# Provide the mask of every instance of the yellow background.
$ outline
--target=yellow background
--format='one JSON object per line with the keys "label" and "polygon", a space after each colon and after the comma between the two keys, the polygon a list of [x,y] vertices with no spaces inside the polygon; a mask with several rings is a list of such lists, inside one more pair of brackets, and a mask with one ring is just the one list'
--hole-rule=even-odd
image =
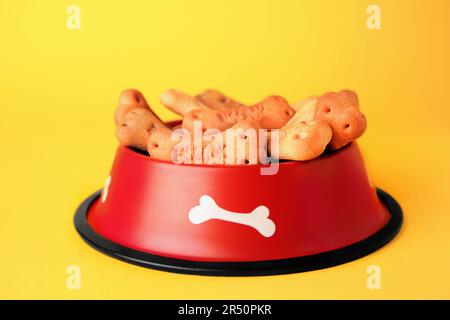
{"label": "yellow background", "polygon": [[[288,298],[388,298],[450,298],[450,150],[450,76],[450,0],[391,0],[303,1],[234,0],[68,1],[11,1],[0,0],[0,215],[0,298]],[[172,86],[195,94],[207,87],[218,88],[245,102],[253,102],[270,94],[282,94],[292,101],[313,94],[345,88],[356,89],[369,122],[368,130],[360,142],[372,181],[392,194],[404,208],[405,223],[400,235],[385,248],[360,260],[329,269],[293,275],[249,278],[220,278],[179,275],[150,270],[122,263],[91,250],[76,234],[72,222],[75,209],[84,198],[102,186],[109,171],[117,143],[114,137],[113,113],[120,90],[130,87],[140,88],[159,115],[168,120],[176,118],[159,104],[159,93]],[[66,286],[66,267],[71,264],[80,266],[82,274],[81,290],[69,290]],[[367,266],[377,264],[382,269],[382,290],[367,290]],[[381,7],[381,30],[368,30],[366,8],[373,2]],[[66,26],[67,8],[71,3],[81,7],[81,30],[69,30]]]}

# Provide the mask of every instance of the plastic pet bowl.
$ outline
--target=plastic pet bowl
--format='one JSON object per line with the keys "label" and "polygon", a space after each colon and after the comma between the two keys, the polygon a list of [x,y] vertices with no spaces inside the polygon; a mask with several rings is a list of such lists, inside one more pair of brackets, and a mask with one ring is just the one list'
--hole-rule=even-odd
{"label": "plastic pet bowl", "polygon": [[153,159],[123,146],[119,146],[111,172],[102,191],[98,191],[85,200],[77,210],[74,220],[77,231],[90,246],[112,257],[145,267],[181,273],[209,275],[242,276],[293,273],[335,266],[367,255],[389,242],[398,232],[402,223],[402,210],[396,201],[384,191],[374,188],[369,181],[357,143],[353,143],[340,150],[307,162],[280,162],[278,174],[261,176],[261,165],[222,166],[179,165]]}

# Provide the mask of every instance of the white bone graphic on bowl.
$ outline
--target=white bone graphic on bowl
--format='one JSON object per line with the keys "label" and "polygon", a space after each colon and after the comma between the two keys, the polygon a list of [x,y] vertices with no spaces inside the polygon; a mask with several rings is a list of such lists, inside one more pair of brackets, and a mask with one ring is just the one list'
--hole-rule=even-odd
{"label": "white bone graphic on bowl", "polygon": [[101,199],[102,203],[105,203],[106,200],[108,195],[109,188],[111,181],[111,176],[108,176],[105,182],[105,184],[102,193],[102,197]]}
{"label": "white bone graphic on bowl", "polygon": [[259,206],[249,213],[239,213],[226,210],[218,206],[212,197],[206,195],[200,196],[199,205],[192,208],[189,212],[189,220],[194,224],[200,224],[211,219],[217,219],[225,221],[249,226],[257,230],[262,235],[265,237],[271,237],[275,232],[276,227],[274,222],[268,218],[270,213],[268,208],[265,206]]}

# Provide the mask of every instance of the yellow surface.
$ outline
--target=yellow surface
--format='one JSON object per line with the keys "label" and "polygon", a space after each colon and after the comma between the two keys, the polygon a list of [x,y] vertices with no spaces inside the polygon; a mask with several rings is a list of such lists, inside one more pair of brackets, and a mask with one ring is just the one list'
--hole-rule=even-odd
{"label": "yellow surface", "polygon": [[[225,1],[87,1],[12,1],[0,0],[0,130],[1,146],[0,169],[0,298],[327,298],[450,298],[450,149],[450,76],[450,2],[446,0],[306,1],[229,0]],[[178,275],[140,268],[111,259],[91,249],[77,236],[72,223],[73,212],[83,199],[102,186],[109,171],[117,143],[114,137],[113,113],[120,90],[130,87],[141,89],[157,112],[166,120],[176,118],[159,104],[158,95],[170,86],[194,93],[208,87],[216,87],[246,102],[253,102],[272,93],[284,95],[292,101],[312,94],[349,87],[359,92],[362,108],[368,117],[369,129],[360,142],[373,183],[392,193],[404,208],[405,223],[400,235],[388,246],[365,258],[330,269],[294,275],[248,278],[219,278]],[[382,272],[382,289],[370,291],[366,286],[367,266],[379,265]],[[367,8],[373,2],[381,7],[381,30],[369,30],[366,26]],[[69,30],[66,26],[67,8],[71,3],[81,7],[81,30]],[[66,269],[70,264],[81,267],[81,290],[68,290]]]}

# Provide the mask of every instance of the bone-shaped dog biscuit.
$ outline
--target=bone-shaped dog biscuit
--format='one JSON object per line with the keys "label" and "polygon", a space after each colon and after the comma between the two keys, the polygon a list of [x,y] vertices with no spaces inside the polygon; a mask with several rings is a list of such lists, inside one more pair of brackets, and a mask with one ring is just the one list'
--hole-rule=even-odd
{"label": "bone-shaped dog biscuit", "polygon": [[328,92],[318,97],[310,100],[298,107],[297,113],[289,122],[287,126],[295,125],[303,121],[320,120],[327,122],[331,127],[333,135],[329,145],[331,149],[336,150],[357,139],[364,133],[367,127],[367,123],[364,114],[360,111],[359,106],[358,98],[355,92],[348,90],[343,90],[339,92]]}
{"label": "bone-shaped dog biscuit", "polygon": [[[193,161],[195,145],[191,135],[189,134],[178,139],[172,139],[172,130],[165,128],[158,128],[152,132],[149,136],[147,144],[147,149],[151,157],[162,160],[169,161],[177,161],[181,159],[186,160],[190,163]],[[234,155],[232,160],[227,160],[226,163],[231,164],[243,164],[247,162],[251,164],[257,163],[258,150],[257,149],[259,124],[253,121],[247,120],[240,122],[231,128],[228,129],[232,131],[229,133],[233,140],[234,148]],[[223,159],[223,163],[225,163],[227,144],[227,130],[213,135],[207,135],[203,136],[201,145],[203,158],[203,164],[217,164]],[[238,151],[238,147],[245,147],[243,157]],[[255,147],[255,150],[250,150],[251,147]]]}
{"label": "bone-shaped dog biscuit", "polygon": [[270,212],[268,208],[264,206],[259,206],[250,213],[239,213],[226,210],[218,206],[212,197],[206,195],[200,196],[199,205],[192,208],[189,212],[188,216],[190,221],[194,224],[200,224],[212,219],[216,219],[252,227],[265,237],[270,237],[274,235],[276,228],[275,224],[269,217]]}
{"label": "bone-shaped dog biscuit", "polygon": [[[315,120],[311,121],[298,123],[294,126],[284,127],[279,130],[279,152],[278,157],[285,160],[306,161],[319,157],[324,151],[332,137],[332,132],[330,126],[325,122],[321,120]],[[271,152],[271,156],[277,157],[273,149],[271,151],[271,144],[269,144],[269,149]]]}
{"label": "bone-shaped dog biscuit", "polygon": [[292,104],[292,106],[296,111],[298,113],[304,112],[307,110],[309,110],[316,105],[318,98],[317,96],[313,96],[296,102]]}
{"label": "bone-shaped dog biscuit", "polygon": [[[172,140],[173,131],[167,128],[159,128],[152,131],[148,138],[147,143],[147,150],[150,155],[150,157],[161,160],[178,162],[179,158],[181,157],[189,163],[192,158],[192,142],[181,137],[178,141],[176,140]],[[181,148],[178,149],[173,149],[177,146]]]}
{"label": "bone-shaped dog biscuit", "polygon": [[179,90],[170,89],[161,94],[160,99],[161,103],[169,109],[174,112],[182,116],[184,116],[190,112],[194,110],[198,110],[209,109],[207,106],[197,99]]}
{"label": "bone-shaped dog biscuit", "polygon": [[183,120],[183,128],[184,128],[192,132],[196,121],[201,121],[203,130],[213,129],[217,129],[221,131],[231,127],[237,123],[244,120],[250,120],[258,122],[262,127],[268,129],[279,128],[286,124],[295,112],[284,98],[279,96],[271,96],[252,106],[245,106],[236,108],[219,110],[193,110],[186,115]]}
{"label": "bone-shaped dog biscuit", "polygon": [[208,89],[194,97],[199,101],[208,107],[212,109],[224,109],[235,108],[244,106],[244,104],[237,101],[217,90],[212,89]]}
{"label": "bone-shaped dog biscuit", "polygon": [[[118,126],[124,119],[127,114],[133,109],[138,108],[142,108],[147,109],[153,113],[143,94],[135,89],[126,89],[120,94],[118,106],[115,112],[115,122]],[[153,114],[157,121],[162,124],[162,121],[154,114]]]}
{"label": "bone-shaped dog biscuit", "polygon": [[148,108],[132,108],[126,115],[116,128],[116,136],[121,144],[143,150],[147,150],[147,141],[150,133],[157,128],[165,128],[165,126]]}
{"label": "bone-shaped dog biscuit", "polygon": [[[221,162],[231,164],[254,164],[258,163],[259,149],[259,133],[258,131],[261,127],[258,122],[250,120],[244,120],[239,122],[234,126],[214,135],[204,138],[203,149],[203,156],[204,164],[216,164]],[[231,156],[230,153],[231,149],[233,151]],[[227,156],[227,150],[229,151]]]}
{"label": "bone-shaped dog biscuit", "polygon": [[234,100],[217,90],[209,89],[194,97],[179,90],[170,89],[161,94],[160,99],[161,103],[172,111],[184,117],[188,113],[194,110],[215,109],[223,109],[240,107],[244,105]]}
{"label": "bone-shaped dog biscuit", "polygon": [[151,131],[157,128],[165,128],[165,125],[151,109],[144,96],[138,90],[132,89],[127,89],[122,92],[119,99],[119,105],[116,110],[115,114],[116,128],[116,135],[120,143],[124,145],[134,147],[142,150],[146,150],[148,136]]}

